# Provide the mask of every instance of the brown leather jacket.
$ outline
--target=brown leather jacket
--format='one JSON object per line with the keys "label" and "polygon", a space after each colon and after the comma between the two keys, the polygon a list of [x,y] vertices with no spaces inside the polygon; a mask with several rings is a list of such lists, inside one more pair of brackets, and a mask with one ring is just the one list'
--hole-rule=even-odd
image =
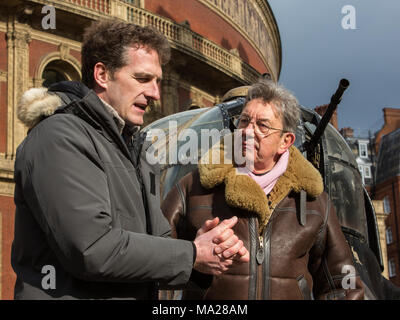
{"label": "brown leather jacket", "polygon": [[250,253],[250,263],[236,264],[225,273],[219,276],[209,276],[193,271],[190,284],[183,293],[183,299],[363,299],[364,293],[361,281],[358,276],[351,278],[348,269],[342,269],[345,265],[354,266],[351,252],[342,232],[333,206],[323,188],[323,181],[318,171],[302,155],[296,148],[291,146],[288,169],[279,179],[271,193],[267,196],[254,180],[244,175],[238,175],[233,164],[199,165],[199,169],[183,177],[168,194],[162,205],[162,210],[172,226],[172,233],[174,237],[192,240],[205,220],[218,216],[221,220],[235,215],[240,219],[233,229]]}

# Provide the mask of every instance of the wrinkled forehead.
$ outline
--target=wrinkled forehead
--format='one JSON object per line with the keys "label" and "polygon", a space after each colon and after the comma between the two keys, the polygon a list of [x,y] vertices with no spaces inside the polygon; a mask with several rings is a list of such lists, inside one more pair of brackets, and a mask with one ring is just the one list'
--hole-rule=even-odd
{"label": "wrinkled forehead", "polygon": [[247,115],[253,118],[258,119],[266,119],[272,122],[278,122],[282,123],[282,119],[279,108],[277,107],[277,103],[273,101],[268,102],[259,98],[248,101],[242,111],[241,115]]}

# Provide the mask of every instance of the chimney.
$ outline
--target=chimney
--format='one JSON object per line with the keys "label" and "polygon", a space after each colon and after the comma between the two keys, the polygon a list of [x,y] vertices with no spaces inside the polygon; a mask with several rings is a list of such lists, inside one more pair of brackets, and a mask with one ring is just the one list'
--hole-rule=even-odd
{"label": "chimney", "polygon": [[345,127],[340,130],[341,135],[345,138],[353,138],[354,134],[354,130],[350,127]]}
{"label": "chimney", "polygon": [[[326,111],[329,105],[327,104],[325,105],[317,106],[314,110],[322,117]],[[336,109],[332,116],[330,120],[330,123],[334,126],[336,130],[340,130],[338,128],[337,114],[337,110]]]}
{"label": "chimney", "polygon": [[382,128],[376,133],[375,138],[374,145],[375,143],[375,154],[378,155],[380,143],[382,136],[394,131],[399,128],[400,128],[400,108],[383,108],[384,120],[384,124]]}
{"label": "chimney", "polygon": [[383,108],[384,118],[385,124],[386,124],[394,128],[399,128],[400,126],[400,109],[398,108]]}

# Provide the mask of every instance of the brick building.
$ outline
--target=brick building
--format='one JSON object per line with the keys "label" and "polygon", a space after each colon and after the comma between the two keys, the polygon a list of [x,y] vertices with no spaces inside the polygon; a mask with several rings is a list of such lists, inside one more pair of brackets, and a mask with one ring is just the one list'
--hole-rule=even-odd
{"label": "brick building", "polygon": [[386,222],[386,237],[387,243],[388,271],[389,279],[398,286],[400,286],[400,126],[398,129],[381,137],[377,165],[375,193],[375,199],[382,200],[383,202],[384,211],[387,215]]}
{"label": "brick building", "polygon": [[386,221],[386,235],[388,274],[390,280],[400,287],[400,190],[400,108],[383,108],[383,112],[384,124],[380,130],[375,133],[374,141],[374,148],[377,158],[374,190],[373,197],[383,202],[383,210],[387,216]]}
{"label": "brick building", "polygon": [[376,132],[374,141],[375,149],[375,154],[378,155],[380,146],[380,143],[383,136],[400,128],[400,109],[398,108],[383,108],[384,125],[383,126],[378,132]]}
{"label": "brick building", "polygon": [[379,226],[382,239],[386,239],[385,243],[381,243],[381,247],[387,250],[387,256],[384,261],[385,267],[385,276],[398,286],[400,286],[400,173],[400,108],[383,108],[383,112],[384,124],[381,129],[374,134],[374,137],[355,137],[353,128],[342,128],[340,132],[347,142],[355,155],[365,187],[373,200],[377,216],[379,211],[381,225]]}
{"label": "brick building", "polygon": [[[10,265],[10,255],[14,229],[13,172],[16,148],[26,135],[26,130],[16,117],[16,105],[23,92],[32,87],[39,87],[60,80],[80,80],[80,54],[83,29],[94,20],[112,17],[142,25],[153,25],[167,37],[172,47],[172,60],[164,69],[161,86],[162,98],[150,111],[145,121],[150,122],[159,117],[185,110],[192,106],[205,107],[218,103],[225,92],[232,88],[254,82],[261,74],[268,73],[274,81],[278,80],[281,67],[281,46],[279,33],[275,19],[267,1],[261,0],[173,0],[5,0],[0,2],[0,237],[0,299],[12,299],[15,276]],[[54,27],[50,24],[52,8],[55,14]]]}

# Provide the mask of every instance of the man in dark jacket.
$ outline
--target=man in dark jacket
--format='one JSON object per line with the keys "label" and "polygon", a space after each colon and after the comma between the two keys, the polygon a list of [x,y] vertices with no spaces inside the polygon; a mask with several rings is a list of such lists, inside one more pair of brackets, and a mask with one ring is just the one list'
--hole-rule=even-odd
{"label": "man in dark jacket", "polygon": [[[156,284],[173,287],[186,285],[193,268],[204,273],[219,274],[227,270],[231,265],[248,260],[248,252],[231,230],[237,219],[228,219],[220,223],[218,219],[209,220],[200,228],[193,242],[169,238],[170,226],[160,211],[156,188],[148,188],[148,177],[143,177],[141,165],[134,156],[133,135],[143,122],[143,115],[149,102],[160,98],[159,85],[162,75],[161,64],[168,60],[169,48],[167,40],[152,29],[119,22],[101,22],[93,25],[86,31],[82,51],[82,67],[83,81],[90,90],[78,84],[62,85],[49,91],[38,89],[33,92],[41,98],[33,103],[29,95],[22,100],[19,115],[30,128],[28,135],[18,148],[15,166],[15,199],[16,207],[15,234],[12,250],[12,265],[17,277],[15,288],[15,299],[155,299]],[[217,247],[224,251],[224,256],[214,254]]]}
{"label": "man in dark jacket", "polygon": [[168,194],[161,207],[172,226],[172,236],[189,240],[195,237],[194,231],[206,220],[216,216],[226,219],[236,215],[240,218],[233,230],[243,240],[250,253],[250,262],[233,267],[225,273],[212,276],[194,272],[190,284],[182,295],[186,299],[354,299],[364,299],[363,284],[355,271],[350,249],[340,228],[334,208],[324,190],[321,175],[293,144],[300,114],[296,98],[284,88],[271,81],[261,80],[248,89],[246,103],[238,121],[239,137],[244,138],[235,151],[240,150],[246,161],[244,166],[236,159],[229,159],[229,150],[224,150],[223,144],[217,146],[216,150],[211,150],[200,163],[197,170],[183,177]]}

